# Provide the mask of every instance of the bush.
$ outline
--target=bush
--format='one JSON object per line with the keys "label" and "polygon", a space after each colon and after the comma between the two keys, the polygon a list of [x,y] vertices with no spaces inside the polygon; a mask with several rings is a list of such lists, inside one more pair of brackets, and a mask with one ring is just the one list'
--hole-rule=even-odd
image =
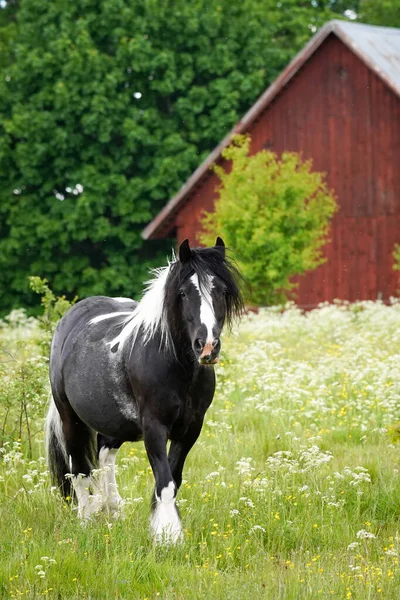
{"label": "bush", "polygon": [[297,153],[283,153],[280,160],[273,152],[264,150],[253,156],[249,156],[250,138],[245,136],[235,136],[232,144],[224,150],[222,156],[233,164],[229,174],[220,166],[213,166],[221,182],[219,199],[215,202],[215,212],[205,214],[202,221],[203,231],[200,235],[200,241],[207,245],[214,242],[216,235],[220,235],[233,252],[248,284],[246,298],[248,302],[264,305],[270,305],[282,302],[296,285],[291,281],[292,277],[313,269],[325,261],[322,251],[329,228],[330,219],[337,209],[334,194],[327,186],[322,173],[312,171],[312,160],[303,161]]}
{"label": "bush", "polygon": [[72,306],[77,300],[76,296],[71,302],[64,296],[56,296],[49,286],[47,279],[43,279],[37,276],[29,276],[29,282],[30,288],[36,293],[41,295],[41,304],[43,308],[43,314],[39,317],[38,321],[42,329],[46,330],[49,347],[51,339],[59,320]]}
{"label": "bush", "polygon": [[52,335],[59,319],[73,305],[63,297],[57,297],[48,286],[47,281],[37,277],[30,277],[31,288],[41,295],[43,314],[37,318],[27,316],[25,309],[15,309],[6,317],[0,320],[0,458],[2,448],[17,441],[30,459],[33,455],[34,441],[43,434],[43,418],[47,407],[50,390],[48,376],[48,359]]}
{"label": "bush", "polygon": [[24,309],[16,309],[3,319],[0,319],[0,454],[2,446],[17,441],[22,444],[30,458],[33,454],[33,444],[37,435],[42,433],[42,420],[48,400],[49,389],[48,382],[48,345],[38,320],[27,316]]}
{"label": "bush", "polygon": [[396,271],[400,271],[400,246],[399,244],[395,244],[393,252],[393,269]]}

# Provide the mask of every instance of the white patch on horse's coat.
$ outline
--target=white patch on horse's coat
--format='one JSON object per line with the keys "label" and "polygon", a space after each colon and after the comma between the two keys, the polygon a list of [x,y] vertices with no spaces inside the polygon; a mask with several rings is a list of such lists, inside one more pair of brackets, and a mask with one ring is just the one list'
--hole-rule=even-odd
{"label": "white patch on horse's coat", "polygon": [[118,405],[120,411],[125,419],[137,423],[139,414],[137,409],[132,402],[132,397],[129,395],[120,393],[116,398]]}
{"label": "white patch on horse's coat", "polygon": [[99,315],[93,318],[89,321],[89,324],[94,324],[102,321],[120,316],[122,316],[127,317],[127,316],[131,317],[133,313],[133,311],[120,311],[122,312],[118,312],[108,313],[103,315]]}
{"label": "white patch on horse's coat", "polygon": [[123,297],[113,297],[112,299],[116,301],[121,303],[134,302],[132,299]]}
{"label": "white patch on horse's coat", "polygon": [[126,420],[136,423],[138,422],[138,410],[134,399],[133,398],[132,393],[126,385],[126,376],[123,367],[121,367],[120,356],[117,352],[109,353],[109,357],[111,368],[109,373],[112,383],[109,392],[110,400],[112,400],[118,408],[119,411]]}
{"label": "white patch on horse's coat", "polygon": [[115,465],[118,449],[112,449],[105,447],[101,447],[99,454],[99,465],[101,472],[100,486],[104,495],[104,500],[107,506],[110,510],[115,511],[122,501],[122,499],[118,491],[115,474]]}
{"label": "white patch on horse's coat", "polygon": [[146,284],[147,286],[144,294],[141,300],[129,316],[125,319],[123,328],[117,337],[112,340],[108,345],[112,348],[118,344],[118,350],[122,349],[123,345],[130,336],[133,335],[132,343],[134,343],[141,327],[144,335],[143,344],[147,343],[154,335],[160,327],[162,344],[167,347],[172,345],[168,324],[165,318],[164,311],[165,286],[171,267],[171,263],[166,267],[153,270],[155,277]]}
{"label": "white patch on horse's coat", "polygon": [[156,505],[151,516],[150,525],[155,543],[177,543],[183,539],[183,535],[181,521],[175,503],[175,497],[176,487],[174,482],[170,481],[167,487],[162,489],[160,497],[156,496]]}
{"label": "white patch on horse's coat", "polygon": [[209,275],[207,277],[207,282],[200,287],[198,276],[196,273],[189,278],[198,291],[200,296],[200,322],[205,325],[207,332],[207,336],[206,343],[212,343],[214,338],[213,329],[215,327],[216,323],[211,293],[213,288],[213,277]]}

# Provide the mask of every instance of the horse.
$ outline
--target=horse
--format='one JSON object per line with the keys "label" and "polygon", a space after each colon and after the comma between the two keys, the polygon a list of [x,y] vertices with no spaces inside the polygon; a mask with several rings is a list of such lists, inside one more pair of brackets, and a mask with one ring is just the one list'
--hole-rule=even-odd
{"label": "horse", "polygon": [[[213,399],[215,388],[214,366],[217,362],[221,347],[220,336],[225,322],[229,326],[242,313],[241,276],[235,264],[227,258],[223,240],[218,236],[214,247],[191,249],[188,240],[183,241],[178,252],[166,266],[154,270],[154,277],[149,281],[139,302],[126,298],[95,296],[80,300],[60,319],[52,340],[50,355],[50,380],[52,396],[46,422],[46,441],[48,462],[52,480],[65,498],[73,497],[78,506],[78,517],[85,521],[97,512],[106,511],[118,515],[122,500],[118,492],[115,475],[115,463],[118,450],[124,442],[143,440],[155,481],[151,506],[150,529],[155,542],[179,542],[183,536],[180,516],[176,504],[176,495],[182,481],[182,472],[186,458],[201,432],[205,414]],[[167,454],[167,440],[171,446]]]}

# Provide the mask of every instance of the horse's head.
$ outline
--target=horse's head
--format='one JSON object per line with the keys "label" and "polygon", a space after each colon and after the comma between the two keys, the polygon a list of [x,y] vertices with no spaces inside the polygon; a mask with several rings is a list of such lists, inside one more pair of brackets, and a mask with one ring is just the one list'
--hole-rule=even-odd
{"label": "horse's head", "polygon": [[238,283],[239,274],[237,270],[227,259],[225,253],[225,245],[221,238],[217,238],[216,245],[211,248],[201,248],[191,249],[187,239],[180,246],[175,271],[174,284],[170,290],[178,304],[179,326],[185,329],[186,336],[190,341],[192,351],[200,364],[211,365],[217,362],[221,346],[220,335],[225,322],[231,323],[233,317],[238,316],[242,308],[242,300]]}

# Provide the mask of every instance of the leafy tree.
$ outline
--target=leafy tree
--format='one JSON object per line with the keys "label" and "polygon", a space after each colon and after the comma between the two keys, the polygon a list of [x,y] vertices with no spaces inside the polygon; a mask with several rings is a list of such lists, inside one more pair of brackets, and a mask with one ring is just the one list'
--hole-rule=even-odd
{"label": "leafy tree", "polygon": [[5,0],[0,0],[0,68],[7,65],[11,62],[11,56],[10,49],[13,43],[14,37],[16,33],[16,23],[15,25],[16,14],[18,7],[18,0],[10,0],[6,3]]}
{"label": "leafy tree", "polygon": [[245,0],[239,3],[228,0],[77,0],[2,2],[0,12],[0,252],[0,313],[15,306],[35,304],[35,297],[29,289],[27,275],[46,277],[56,295],[137,294],[149,264],[163,262],[172,243],[143,243],[140,233],[146,223],[152,218],[312,34],[332,13],[317,3],[288,0]]}
{"label": "leafy tree", "polygon": [[313,269],[324,262],[322,248],[326,241],[330,220],[337,208],[333,193],[328,188],[321,173],[312,171],[312,161],[302,161],[300,155],[293,153],[283,153],[280,160],[274,152],[264,150],[253,156],[249,156],[250,138],[245,136],[236,136],[232,144],[222,152],[223,157],[232,164],[231,172],[227,173],[222,166],[213,166],[221,182],[219,199],[215,202],[215,212],[205,214],[202,223],[204,231],[201,236],[202,243],[211,243],[219,233],[234,252],[244,276],[248,283],[247,300],[256,304],[269,305],[281,302],[293,288],[292,277]]}
{"label": "leafy tree", "polygon": [[360,0],[358,16],[359,20],[368,23],[376,25],[392,27],[400,27],[400,4],[398,0]]}

